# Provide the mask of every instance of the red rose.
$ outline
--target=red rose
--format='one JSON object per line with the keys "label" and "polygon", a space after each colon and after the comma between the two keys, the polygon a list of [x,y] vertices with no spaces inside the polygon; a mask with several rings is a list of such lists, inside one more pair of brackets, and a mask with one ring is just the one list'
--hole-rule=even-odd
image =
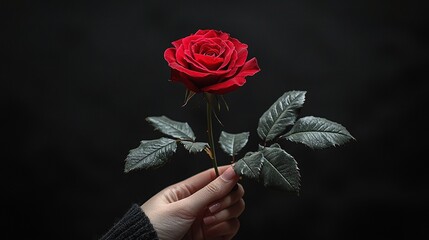
{"label": "red rose", "polygon": [[228,33],[214,30],[198,30],[196,33],[171,43],[174,47],[166,49],[164,53],[164,57],[171,69],[171,80],[183,83],[190,90],[196,92],[207,92],[217,94],[224,94],[244,85],[246,82],[246,77],[251,76],[260,71],[256,58],[246,61],[248,54],[247,45],[234,38],[230,37]]}

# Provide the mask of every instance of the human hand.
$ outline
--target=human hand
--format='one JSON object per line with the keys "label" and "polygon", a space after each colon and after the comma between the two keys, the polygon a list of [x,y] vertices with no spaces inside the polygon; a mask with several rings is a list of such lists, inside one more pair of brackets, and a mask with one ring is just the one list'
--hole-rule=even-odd
{"label": "human hand", "polygon": [[[170,186],[164,189],[145,202],[141,207],[150,220],[157,233],[160,240],[196,239],[230,239],[235,236],[239,228],[239,222],[238,218],[244,210],[245,206],[243,198],[244,192],[243,187],[237,183],[239,179],[231,166],[219,167],[220,176],[216,177],[215,172],[211,169],[204,171],[185,180]],[[231,191],[235,185],[239,187],[235,190]]]}

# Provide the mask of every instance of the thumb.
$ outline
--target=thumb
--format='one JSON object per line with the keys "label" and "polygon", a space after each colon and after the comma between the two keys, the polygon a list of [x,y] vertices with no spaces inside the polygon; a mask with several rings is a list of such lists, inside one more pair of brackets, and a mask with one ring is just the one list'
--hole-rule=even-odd
{"label": "thumb", "polygon": [[221,175],[199,190],[187,198],[183,199],[185,204],[191,212],[197,214],[207,207],[211,203],[228,195],[233,188],[239,180],[239,176],[237,175],[232,167],[228,167]]}

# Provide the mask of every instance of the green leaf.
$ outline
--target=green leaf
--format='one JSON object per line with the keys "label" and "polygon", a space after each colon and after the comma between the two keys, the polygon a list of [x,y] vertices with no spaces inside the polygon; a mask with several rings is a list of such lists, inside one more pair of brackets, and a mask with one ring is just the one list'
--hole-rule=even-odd
{"label": "green leaf", "polygon": [[125,161],[125,172],[137,169],[146,169],[157,168],[163,165],[167,162],[168,158],[176,152],[177,144],[175,140],[167,138],[160,138],[160,139],[145,141],[147,140],[141,141],[140,146],[134,149],[130,150],[128,155]]}
{"label": "green leaf", "polygon": [[191,153],[195,153],[203,151],[205,147],[209,147],[208,143],[202,142],[195,142],[185,141],[181,141],[181,142],[185,148],[186,149]]}
{"label": "green leaf", "polygon": [[329,147],[343,144],[354,138],[342,125],[323,118],[317,117],[309,116],[298,119],[294,126],[292,127],[290,131],[280,137],[290,141],[297,142],[304,144],[311,148],[316,149],[321,149]]}
{"label": "green leaf", "polygon": [[275,148],[281,148],[280,144],[276,143],[272,143],[274,144],[270,145],[270,147]]}
{"label": "green leaf", "polygon": [[270,141],[285,131],[286,127],[290,125],[293,125],[297,117],[297,110],[303,106],[305,99],[306,91],[290,91],[283,94],[277,101],[273,103],[271,107],[260,117],[257,132],[260,138],[266,142]]}
{"label": "green leaf", "polygon": [[240,150],[247,144],[249,135],[249,132],[244,132],[236,134],[233,134],[222,131],[220,136],[219,141],[221,147],[224,152],[231,156],[233,156],[237,155]]}
{"label": "green leaf", "polygon": [[161,116],[157,117],[148,117],[145,119],[155,127],[155,130],[158,130],[165,134],[178,139],[183,140],[189,140],[194,141],[195,137],[194,133],[188,124],[188,123],[184,122],[180,122],[172,120],[165,116]]}
{"label": "green leaf", "polygon": [[298,192],[300,187],[300,175],[297,163],[293,157],[282,149],[277,147],[271,148],[272,147],[267,147],[261,150],[263,157],[263,165],[261,171],[260,178],[263,183],[265,187],[289,191]]}
{"label": "green leaf", "polygon": [[246,156],[237,161],[233,166],[234,169],[237,174],[243,176],[247,177],[251,179],[256,179],[258,181],[263,162],[263,155],[261,152],[257,152],[249,155],[246,154]]}

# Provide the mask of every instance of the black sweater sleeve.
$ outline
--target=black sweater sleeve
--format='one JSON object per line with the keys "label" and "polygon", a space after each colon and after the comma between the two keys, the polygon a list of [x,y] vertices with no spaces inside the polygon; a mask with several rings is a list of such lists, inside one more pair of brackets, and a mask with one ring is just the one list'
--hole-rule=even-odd
{"label": "black sweater sleeve", "polygon": [[100,240],[158,240],[157,234],[153,227],[148,218],[141,209],[139,205],[133,204],[126,214],[117,222],[114,225],[105,235],[100,238]]}

